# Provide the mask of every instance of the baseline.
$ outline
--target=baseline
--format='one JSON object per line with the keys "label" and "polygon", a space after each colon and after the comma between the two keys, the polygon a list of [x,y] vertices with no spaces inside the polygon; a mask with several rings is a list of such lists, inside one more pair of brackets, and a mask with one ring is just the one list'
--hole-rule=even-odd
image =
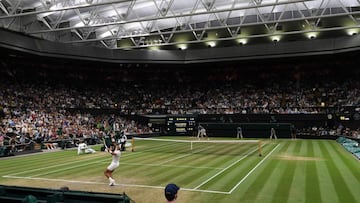
{"label": "baseline", "polygon": [[[26,177],[16,176],[7,175],[1,177],[8,178],[19,179],[38,180],[46,181],[63,182],[74,183],[85,184],[104,185],[108,185],[108,183],[100,182],[84,181],[72,180],[60,179],[40,178]],[[145,188],[160,189],[164,189],[164,187],[162,186],[141,185],[136,184],[115,184],[115,186],[131,187],[140,188]],[[181,188],[181,190],[196,192],[210,193],[223,194],[228,194],[228,192],[219,191],[209,190],[198,190],[190,188]]]}

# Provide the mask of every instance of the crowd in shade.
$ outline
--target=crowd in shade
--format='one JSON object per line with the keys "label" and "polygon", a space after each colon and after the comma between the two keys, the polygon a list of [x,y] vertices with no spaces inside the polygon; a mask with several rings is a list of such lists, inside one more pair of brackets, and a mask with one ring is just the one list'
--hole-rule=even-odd
{"label": "crowd in shade", "polygon": [[359,72],[340,72],[340,69],[332,68],[315,69],[307,68],[271,68],[259,70],[245,70],[233,67],[227,68],[212,69],[200,68],[195,71],[173,68],[162,69],[146,68],[133,70],[128,68],[95,68],[88,70],[79,68],[75,70],[67,68],[32,67],[28,69],[7,68],[2,75],[6,76],[5,82],[1,84],[1,105],[5,110],[20,111],[15,108],[24,108],[35,110],[62,108],[118,109],[123,114],[232,114],[239,113],[246,114],[250,113],[281,114],[314,113],[324,113],[330,108],[340,108],[344,106],[358,106],[360,102],[360,81],[358,80]]}
{"label": "crowd in shade", "polygon": [[85,141],[91,144],[97,144],[103,137],[122,132],[126,134],[138,134],[152,132],[149,127],[138,124],[134,120],[129,120],[113,115],[100,115],[96,116],[89,114],[81,113],[71,114],[63,110],[50,112],[51,111],[33,110],[27,109],[23,111],[11,112],[5,112],[5,116],[1,123],[0,133],[3,137],[3,141],[8,139],[9,144],[28,144],[29,142],[42,143],[46,143],[46,149],[53,149],[57,147],[50,143],[56,143],[61,140],[67,140],[72,141],[73,146],[79,141]]}
{"label": "crowd in shade", "polygon": [[354,68],[347,69],[341,68],[341,64],[327,64],[317,68],[317,64],[271,65],[267,64],[259,65],[251,65],[247,68],[240,67],[233,65],[202,65],[197,68],[172,67],[124,66],[120,67],[112,65],[100,64],[89,67],[83,64],[78,67],[74,64],[35,63],[23,61],[2,62],[0,73],[0,110],[2,121],[1,134],[16,132],[23,136],[23,142],[29,139],[44,141],[77,137],[86,138],[94,136],[101,136],[114,130],[117,124],[126,133],[142,133],[151,132],[150,128],[119,116],[111,115],[95,115],[68,110],[71,109],[117,109],[120,115],[175,114],[309,114],[336,112],[347,106],[358,107],[360,102],[360,90],[359,71]]}

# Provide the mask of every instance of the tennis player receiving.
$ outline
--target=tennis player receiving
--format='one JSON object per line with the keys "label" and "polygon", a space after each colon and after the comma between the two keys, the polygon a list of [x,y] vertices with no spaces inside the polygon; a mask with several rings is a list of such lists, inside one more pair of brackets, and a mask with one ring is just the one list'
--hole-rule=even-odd
{"label": "tennis player receiving", "polygon": [[109,180],[109,184],[110,186],[114,186],[115,185],[115,181],[112,176],[113,171],[119,166],[120,156],[121,158],[121,152],[118,144],[112,143],[110,147],[107,149],[108,151],[112,156],[112,161],[109,166],[108,166],[104,172],[104,174]]}

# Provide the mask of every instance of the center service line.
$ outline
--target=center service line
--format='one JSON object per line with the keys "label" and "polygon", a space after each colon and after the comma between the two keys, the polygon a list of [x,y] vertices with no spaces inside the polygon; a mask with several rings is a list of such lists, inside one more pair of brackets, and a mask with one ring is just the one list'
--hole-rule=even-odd
{"label": "center service line", "polygon": [[239,159],[225,168],[214,175],[208,179],[203,182],[199,185],[194,188],[195,190],[197,189],[211,180],[225,171],[239,162],[250,154],[258,150],[258,148],[255,148],[255,149],[249,152]]}
{"label": "center service line", "polygon": [[277,144],[277,146],[263,159],[251,170],[233,187],[228,193],[230,194],[244,181],[245,181],[246,178],[250,175],[251,175],[251,173],[255,171],[255,169],[267,159],[280,145],[281,144]]}

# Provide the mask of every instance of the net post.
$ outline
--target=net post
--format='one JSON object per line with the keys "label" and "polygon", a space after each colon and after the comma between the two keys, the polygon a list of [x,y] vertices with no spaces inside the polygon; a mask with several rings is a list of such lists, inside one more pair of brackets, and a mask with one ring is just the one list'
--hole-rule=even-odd
{"label": "net post", "polygon": [[193,142],[191,140],[190,144],[191,142],[190,146],[191,152],[193,148]]}
{"label": "net post", "polygon": [[263,156],[262,155],[261,149],[262,145],[262,144],[261,140],[259,140],[258,145],[258,149],[259,157]]}

